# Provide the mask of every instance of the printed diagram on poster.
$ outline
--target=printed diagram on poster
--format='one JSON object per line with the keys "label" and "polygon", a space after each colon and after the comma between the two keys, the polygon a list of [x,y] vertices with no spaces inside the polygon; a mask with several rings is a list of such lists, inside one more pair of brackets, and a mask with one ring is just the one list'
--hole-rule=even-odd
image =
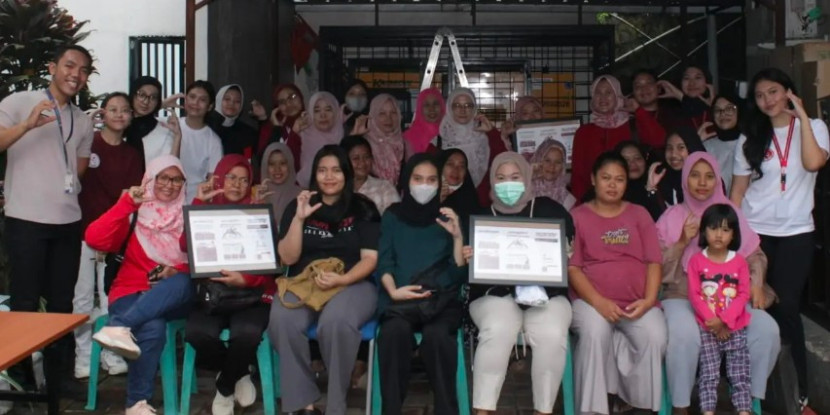
{"label": "printed diagram on poster", "polygon": [[469,269],[469,282],[480,284],[513,285],[537,285],[559,287],[567,287],[567,240],[565,234],[565,222],[561,219],[537,219],[512,217],[470,216],[470,242],[473,249],[473,257]]}
{"label": "printed diagram on poster", "polygon": [[273,216],[273,205],[268,205],[202,205],[188,206],[184,207],[185,226],[191,275],[194,278],[205,278],[219,276],[219,270],[235,271],[259,274],[278,274],[278,262],[274,237],[276,228]]}
{"label": "printed diagram on poster", "polygon": [[547,139],[553,139],[562,143],[565,147],[567,151],[566,167],[570,168],[571,164],[574,136],[581,123],[581,119],[577,118],[570,119],[548,120],[540,120],[517,123],[517,129],[513,146],[518,152],[529,161],[535,153],[537,148]]}

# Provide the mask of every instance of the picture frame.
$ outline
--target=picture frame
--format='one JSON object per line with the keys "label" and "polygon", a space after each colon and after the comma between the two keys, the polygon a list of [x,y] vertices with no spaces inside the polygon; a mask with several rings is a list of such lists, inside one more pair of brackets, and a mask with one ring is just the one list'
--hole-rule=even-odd
{"label": "picture frame", "polygon": [[184,224],[191,278],[204,278],[219,277],[222,270],[261,275],[278,274],[281,269],[278,262],[275,221],[273,216],[274,210],[272,204],[256,204],[252,205],[189,205],[184,207]]}
{"label": "picture frame", "polygon": [[474,215],[470,217],[470,245],[473,250],[473,256],[469,265],[469,283],[474,284],[505,285],[537,285],[549,287],[568,287],[567,269],[568,265],[566,223],[564,219]]}
{"label": "picture frame", "polygon": [[527,160],[530,161],[538,148],[546,139],[552,138],[560,142],[565,146],[567,154],[566,163],[566,168],[570,168],[573,151],[573,143],[576,130],[580,127],[582,122],[581,118],[573,117],[574,118],[548,119],[528,121],[520,121],[516,123],[516,132],[513,139],[513,148]]}

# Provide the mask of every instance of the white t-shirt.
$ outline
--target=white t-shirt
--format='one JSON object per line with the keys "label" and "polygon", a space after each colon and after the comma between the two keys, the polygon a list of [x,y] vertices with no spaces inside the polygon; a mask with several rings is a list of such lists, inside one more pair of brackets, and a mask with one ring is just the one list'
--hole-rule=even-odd
{"label": "white t-shirt", "polygon": [[[771,142],[761,166],[763,174],[761,179],[751,181],[742,203],[742,209],[751,228],[759,234],[771,236],[789,236],[814,231],[812,212],[814,205],[814,190],[817,173],[804,170],[801,158],[801,144],[800,121],[796,118],[786,172],[786,192],[781,191],[780,162],[774,144]],[[750,166],[742,150],[747,138],[742,134],[738,141],[735,153],[735,163],[733,173],[736,177],[751,175]],[[820,119],[811,119],[811,126],[818,146],[826,151],[830,151],[830,141],[827,125]],[[775,138],[780,146],[781,152],[785,152],[789,125],[781,128],[775,128]]]}
{"label": "white t-shirt", "polygon": [[733,175],[736,146],[738,140],[728,141],[723,141],[715,137],[707,140],[703,143],[707,153],[713,155],[717,160],[726,189],[727,196],[731,190],[732,175]]}
{"label": "white t-shirt", "polygon": [[172,153],[173,139],[173,132],[159,124],[153,130],[142,139],[146,166],[150,161],[162,155],[168,155]]}
{"label": "white t-shirt", "polygon": [[220,138],[206,125],[198,130],[191,129],[183,119],[180,124],[182,135],[180,154],[180,159],[185,170],[186,182],[186,204],[190,204],[197,192],[198,185],[206,180],[208,173],[212,173],[219,161],[223,156],[223,149]]}

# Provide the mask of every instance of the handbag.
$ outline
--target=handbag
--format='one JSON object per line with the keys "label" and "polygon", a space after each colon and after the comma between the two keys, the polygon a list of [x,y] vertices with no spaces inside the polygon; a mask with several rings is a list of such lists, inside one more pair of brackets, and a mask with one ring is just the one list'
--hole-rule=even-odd
{"label": "handbag", "polygon": [[232,287],[220,282],[212,281],[206,281],[196,285],[196,296],[197,300],[205,311],[210,315],[220,315],[227,314],[259,304],[261,301],[264,291],[261,287]]}
{"label": "handbag", "polygon": [[[317,312],[321,311],[323,307],[333,296],[346,287],[340,286],[325,290],[320,288],[315,281],[318,275],[325,272],[333,272],[341,275],[345,269],[345,264],[340,260],[336,258],[328,258],[313,261],[298,275],[294,277],[278,277],[277,282],[279,299],[282,305],[290,309],[295,309],[306,306]],[[285,293],[290,292],[299,298],[299,302],[292,303],[285,300]]]}
{"label": "handbag", "polygon": [[130,222],[130,226],[127,235],[118,252],[116,253],[106,253],[104,260],[105,264],[104,275],[104,292],[108,294],[123,261],[128,242],[133,234],[137,220],[137,214],[134,214]]}
{"label": "handbag", "polygon": [[423,289],[433,291],[428,298],[400,301],[392,301],[386,308],[384,312],[384,318],[400,317],[414,324],[429,322],[441,313],[452,302],[458,300],[460,284],[454,284],[448,287],[441,288],[437,281],[451,265],[450,256],[446,255],[425,269],[416,274],[408,285],[420,285]]}

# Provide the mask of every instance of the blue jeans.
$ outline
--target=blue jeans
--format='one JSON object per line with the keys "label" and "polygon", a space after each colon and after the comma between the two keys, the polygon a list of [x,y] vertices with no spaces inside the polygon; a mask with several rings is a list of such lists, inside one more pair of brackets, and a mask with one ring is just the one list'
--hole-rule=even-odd
{"label": "blue jeans", "polygon": [[107,325],[117,327],[129,327],[142,353],[138,359],[128,361],[127,408],[142,400],[150,400],[154,391],[156,371],[158,371],[161,353],[166,341],[166,321],[187,317],[194,294],[194,289],[189,274],[180,273],[162,280],[148,291],[136,293],[120,298],[109,306],[110,317]]}

